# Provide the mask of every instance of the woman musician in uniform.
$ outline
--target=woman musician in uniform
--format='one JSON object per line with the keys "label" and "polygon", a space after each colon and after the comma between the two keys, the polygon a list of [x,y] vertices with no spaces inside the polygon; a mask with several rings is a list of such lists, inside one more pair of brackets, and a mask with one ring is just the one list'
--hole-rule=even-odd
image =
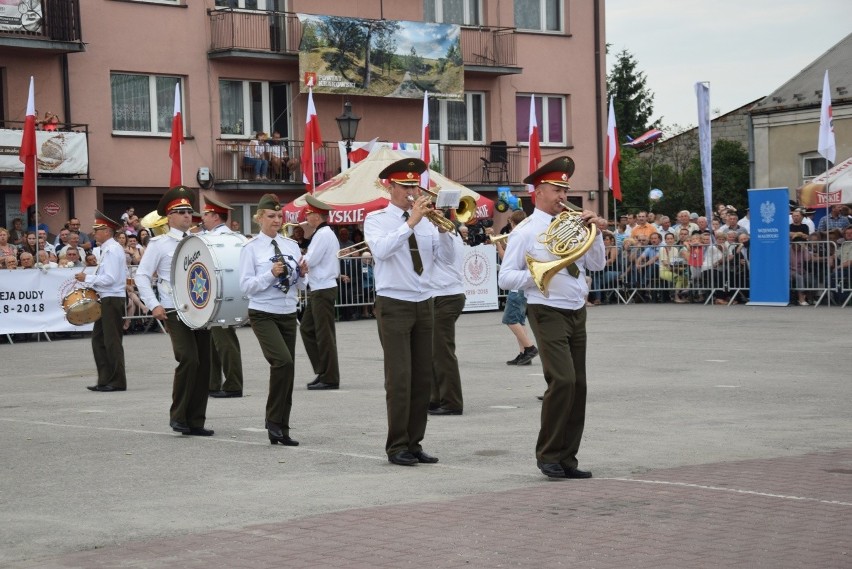
{"label": "woman musician in uniform", "polygon": [[296,310],[297,306],[296,288],[305,289],[304,279],[298,278],[307,272],[307,266],[301,259],[302,254],[296,242],[279,234],[283,221],[283,211],[276,195],[267,194],[261,197],[254,219],[260,227],[258,235],[244,246],[240,253],[240,288],[249,299],[249,319],[264,356],[270,365],[270,381],[266,412],[266,426],[270,443],[288,446],[298,446],[298,442],[289,436],[289,418],[291,409],[294,378],[294,355],[297,332]]}

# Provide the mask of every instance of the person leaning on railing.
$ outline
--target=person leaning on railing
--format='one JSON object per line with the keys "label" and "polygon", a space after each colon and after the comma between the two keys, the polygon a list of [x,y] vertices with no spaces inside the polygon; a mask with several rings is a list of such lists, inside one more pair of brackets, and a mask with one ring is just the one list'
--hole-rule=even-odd
{"label": "person leaning on railing", "polygon": [[615,237],[613,233],[609,231],[602,231],[603,240],[605,248],[606,262],[606,267],[601,271],[596,271],[592,273],[593,285],[590,295],[592,304],[597,305],[601,304],[602,298],[602,290],[607,290],[616,288],[619,274],[619,253],[618,248],[615,243]]}
{"label": "person leaning on railing", "polygon": [[687,301],[681,294],[682,289],[686,288],[687,283],[686,270],[686,261],[683,248],[675,244],[675,237],[673,233],[665,233],[664,240],[664,244],[660,247],[658,255],[659,259],[659,273],[661,281],[667,282],[676,289],[673,298],[674,302],[679,303],[686,303]]}

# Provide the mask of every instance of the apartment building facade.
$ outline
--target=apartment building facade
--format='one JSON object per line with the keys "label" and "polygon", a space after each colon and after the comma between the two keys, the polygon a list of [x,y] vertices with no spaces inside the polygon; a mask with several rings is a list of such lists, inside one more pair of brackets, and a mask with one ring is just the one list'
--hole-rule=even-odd
{"label": "apartment building facade", "polygon": [[[459,25],[464,86],[461,100],[430,99],[430,133],[442,174],[494,199],[505,186],[523,196],[528,159],[527,138],[530,98],[534,93],[544,159],[568,153],[577,164],[569,199],[601,212],[605,201],[602,169],[605,128],[605,48],[603,0],[355,0],[42,0],[39,14],[30,14],[30,22],[0,26],[0,129],[10,141],[23,124],[29,78],[34,76],[36,109],[59,115],[61,139],[54,139],[55,160],[84,151],[85,165],[70,173],[58,168],[39,171],[39,219],[55,230],[72,215],[90,224],[95,207],[117,217],[130,205],[141,215],[153,209],[169,182],[169,147],[175,83],[179,84],[186,142],[183,147],[184,184],[210,190],[216,198],[236,205],[235,218],[248,228],[252,207],[263,193],[274,192],[286,203],[304,193],[301,168],[295,164],[260,181],[243,164],[244,147],[256,132],[279,132],[291,157],[297,162],[303,145],[307,99],[298,57],[302,31],[299,14],[319,14],[378,21],[444,22]],[[420,141],[423,99],[317,93],[313,96],[324,140],[320,181],[346,167],[339,151],[340,133],[335,119],[348,101],[360,121],[355,142],[374,139],[412,144]],[[12,145],[6,144],[5,162],[0,162],[0,196],[4,206],[2,223],[9,224],[20,206],[21,174],[8,160]]]}

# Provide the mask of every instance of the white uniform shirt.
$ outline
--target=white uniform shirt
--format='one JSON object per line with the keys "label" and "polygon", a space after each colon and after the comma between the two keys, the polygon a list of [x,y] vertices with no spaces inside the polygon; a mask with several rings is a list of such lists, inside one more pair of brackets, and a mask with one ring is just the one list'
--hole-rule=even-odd
{"label": "white uniform shirt", "polygon": [[124,251],[120,244],[111,237],[99,248],[98,268],[95,274],[87,274],[84,282],[92,287],[102,297],[126,297],[127,268]]}
{"label": "white uniform shirt", "polygon": [[585,278],[585,270],[596,271],[602,270],[606,267],[605,249],[602,237],[599,231],[592,245],[586,253],[575,262],[581,273],[577,279],[568,273],[567,268],[561,270],[551,279],[547,289],[549,296],[545,297],[535,284],[526,262],[527,253],[538,261],[548,262],[559,258],[551,253],[544,244],[538,242],[538,237],[546,231],[552,220],[552,215],[535,208],[533,214],[516,227],[508,241],[498,279],[500,287],[507,290],[523,290],[529,304],[542,304],[557,308],[575,310],[584,306],[588,288]]}
{"label": "white uniform shirt", "polygon": [[210,230],[206,230],[204,233],[212,235],[230,234],[234,233],[226,224],[222,223]]}
{"label": "white uniform shirt", "polygon": [[[452,242],[453,236],[448,233],[441,234],[431,222],[424,217],[412,231],[403,215],[405,211],[391,203],[385,209],[370,213],[365,219],[364,228],[365,237],[374,258],[374,274],[377,295],[412,302],[427,300],[433,296],[433,291],[430,285],[430,276],[437,263],[452,264],[455,259],[455,249]],[[408,239],[414,233],[423,266],[423,273],[418,275],[414,270]]]}
{"label": "white uniform shirt", "polygon": [[[135,281],[141,299],[147,308],[151,311],[159,305],[166,309],[171,309],[175,307],[170,282],[172,259],[179,242],[183,239],[183,232],[170,227],[169,232],[152,238],[136,272]],[[153,284],[157,285],[160,298],[158,299],[153,289]],[[153,275],[157,275],[156,282],[152,282]]]}
{"label": "white uniform shirt", "polygon": [[466,248],[460,236],[453,236],[453,244],[455,251],[455,260],[452,264],[436,263],[431,274],[431,285],[434,291],[434,297],[455,295],[464,293],[463,270]]}
{"label": "white uniform shirt", "polygon": [[[274,314],[291,314],[297,311],[297,289],[304,290],[306,286],[303,277],[284,294],[282,290],[272,287],[280,280],[272,274],[272,258],[277,254],[272,244],[272,238],[261,232],[247,243],[240,251],[240,289],[250,299],[248,308]],[[292,256],[297,263],[302,255],[297,243],[291,239],[278,235],[275,240],[282,254]]]}
{"label": "white uniform shirt", "polygon": [[313,291],[337,287],[337,278],[340,274],[340,263],[337,257],[339,249],[339,243],[337,237],[329,226],[323,224],[312,236],[310,244],[304,257],[308,264],[308,283]]}

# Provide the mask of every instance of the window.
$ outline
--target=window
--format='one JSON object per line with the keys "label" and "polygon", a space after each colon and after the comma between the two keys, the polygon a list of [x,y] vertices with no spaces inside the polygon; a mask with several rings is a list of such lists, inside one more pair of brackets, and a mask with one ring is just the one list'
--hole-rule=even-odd
{"label": "window", "polygon": [[[182,78],[174,76],[164,76],[118,73],[111,73],[111,80],[113,131],[117,133],[171,134],[171,126],[174,113],[175,85],[182,84]],[[182,111],[182,116],[185,122],[186,113]],[[182,97],[185,89],[181,88]],[[182,102],[181,109],[185,108]]]}
{"label": "window", "polygon": [[480,0],[424,0],[424,20],[428,22],[449,23],[463,25],[480,25]]}
{"label": "window", "polygon": [[270,134],[275,131],[279,131],[283,138],[289,138],[289,86],[284,83],[271,83],[262,81],[219,80],[220,104],[220,126],[222,136],[227,138],[248,137],[257,132],[266,132]]}
{"label": "window", "polygon": [[[541,96],[535,95],[536,120],[539,126],[540,141],[542,145],[567,145],[566,128],[566,97],[562,96],[548,95]],[[530,95],[516,95],[516,134],[518,143],[522,144],[528,142],[529,135]]]}
{"label": "window", "polygon": [[[826,159],[817,153],[810,153],[803,156],[803,180],[807,181],[816,177],[826,172]],[[829,167],[833,167],[834,163],[829,163]]]}
{"label": "window", "polygon": [[562,31],[562,4],[563,0],[515,0],[514,5],[514,11],[515,27],[519,29],[529,30],[552,31]]}
{"label": "window", "polygon": [[429,118],[430,140],[438,142],[453,142],[482,143],[484,139],[484,93],[465,93],[463,101],[433,99],[429,99]]}

